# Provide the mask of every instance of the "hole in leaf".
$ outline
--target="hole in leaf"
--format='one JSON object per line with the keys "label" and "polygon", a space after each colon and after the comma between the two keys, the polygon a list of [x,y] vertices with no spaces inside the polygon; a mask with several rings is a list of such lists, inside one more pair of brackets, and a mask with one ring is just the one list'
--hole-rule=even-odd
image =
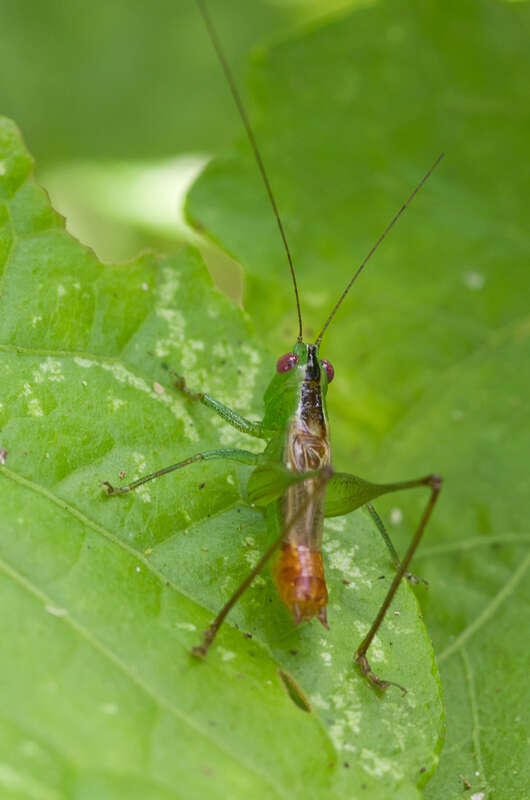
{"label": "hole in leaf", "polygon": [[311,713],[312,711],[309,701],[307,697],[301,688],[292,676],[280,669],[278,669],[278,674],[288,695],[292,700],[296,706],[305,712]]}

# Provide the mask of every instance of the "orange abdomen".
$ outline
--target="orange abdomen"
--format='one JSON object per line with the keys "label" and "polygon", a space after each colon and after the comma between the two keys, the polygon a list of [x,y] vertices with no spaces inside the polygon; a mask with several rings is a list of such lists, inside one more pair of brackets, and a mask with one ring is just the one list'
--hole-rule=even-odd
{"label": "orange abdomen", "polygon": [[309,620],[316,616],[327,628],[326,607],[328,596],[325,579],[321,552],[313,550],[305,545],[295,546],[284,541],[278,560],[275,565],[274,572],[275,583],[281,600],[291,612],[297,625],[303,620]]}

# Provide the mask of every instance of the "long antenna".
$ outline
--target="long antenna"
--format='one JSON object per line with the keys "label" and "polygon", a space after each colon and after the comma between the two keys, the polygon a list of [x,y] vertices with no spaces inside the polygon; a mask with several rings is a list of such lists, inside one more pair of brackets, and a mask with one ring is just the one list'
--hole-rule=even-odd
{"label": "long antenna", "polygon": [[236,105],[243,123],[257,162],[277,223],[286,253],[293,284],[296,302],[299,328],[298,341],[302,341],[302,320],[299,296],[293,261],[277,206],[253,132],[239,93],[223,50],[210,17],[203,0],[196,0],[208,33],[223,70]]}
{"label": "long antenna", "polygon": [[442,152],[428,171],[393,218],[384,231],[380,236],[363,261],[346,287],[333,309],[326,321],[316,341],[316,345],[319,346],[325,331],[348,293],[351,287],[363,269],[366,264],[394,225],[407,208],[417,193],[422,187],[444,156]]}

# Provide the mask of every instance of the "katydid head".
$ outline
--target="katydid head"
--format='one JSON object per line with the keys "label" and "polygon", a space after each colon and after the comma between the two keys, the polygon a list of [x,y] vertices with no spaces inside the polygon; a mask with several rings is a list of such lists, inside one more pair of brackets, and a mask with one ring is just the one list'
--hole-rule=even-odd
{"label": "katydid head", "polygon": [[327,390],[327,385],[331,382],[334,376],[334,368],[328,360],[319,358],[319,345],[308,343],[298,340],[291,351],[281,356],[278,360],[276,366],[276,375],[272,382],[278,391],[286,390],[303,382],[309,381],[321,384],[323,390]]}
{"label": "katydid head", "polygon": [[[293,415],[298,407],[303,386],[319,386],[322,398],[326,395],[328,385],[334,377],[334,369],[329,361],[319,358],[319,344],[308,344],[298,339],[292,350],[282,355],[277,361],[275,373],[265,393],[266,416],[271,422],[275,418],[283,425],[286,419]],[[271,425],[272,429],[279,425]]]}

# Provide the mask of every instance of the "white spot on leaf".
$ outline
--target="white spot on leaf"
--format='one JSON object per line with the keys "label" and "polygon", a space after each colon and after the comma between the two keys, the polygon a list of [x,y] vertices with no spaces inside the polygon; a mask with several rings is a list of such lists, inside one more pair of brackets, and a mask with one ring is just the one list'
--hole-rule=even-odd
{"label": "white spot on leaf", "polygon": [[330,706],[328,702],[323,698],[321,694],[317,693],[318,694],[311,695],[311,704],[315,707],[325,711],[329,710]]}
{"label": "white spot on leaf", "polygon": [[47,380],[50,382],[62,382],[65,378],[63,373],[62,364],[60,360],[50,357],[48,357],[45,361],[41,362],[37,368],[33,373],[34,379],[36,383],[43,383]]}
{"label": "white spot on leaf", "polygon": [[394,779],[398,780],[402,778],[403,774],[395,765],[391,760],[380,756],[376,753],[364,747],[361,751],[362,766],[368,773],[374,777],[382,777],[387,773],[391,774]]}
{"label": "white spot on leaf", "polygon": [[225,662],[233,659],[236,655],[235,653],[231,651],[219,646],[218,649],[219,655],[220,653],[221,660]]}
{"label": "white spot on leaf", "polygon": [[333,519],[328,519],[325,524],[327,529],[337,532],[343,532],[345,528],[346,522],[346,517],[338,517]]}
{"label": "white spot on leaf", "polygon": [[116,703],[109,702],[101,705],[100,708],[104,713],[111,715],[115,715],[119,712],[119,708]]}
{"label": "white spot on leaf", "polygon": [[108,400],[109,407],[112,412],[116,411],[121,407],[125,405],[125,401],[119,398],[115,397],[110,397]]}
{"label": "white spot on leaf", "polygon": [[403,517],[403,513],[401,509],[396,507],[391,510],[390,515],[390,521],[392,525],[396,526],[402,523]]}
{"label": "white spot on leaf", "polygon": [[192,632],[196,631],[196,627],[194,624],[185,622],[175,623],[175,627],[182,630],[186,630]]}
{"label": "white spot on leaf", "polygon": [[472,291],[478,291],[484,288],[485,282],[485,276],[481,273],[475,270],[471,270],[464,273],[462,277],[464,285]]}
{"label": "white spot on leaf", "polygon": [[56,617],[65,617],[68,613],[67,609],[50,605],[45,605],[45,611],[50,614]]}

